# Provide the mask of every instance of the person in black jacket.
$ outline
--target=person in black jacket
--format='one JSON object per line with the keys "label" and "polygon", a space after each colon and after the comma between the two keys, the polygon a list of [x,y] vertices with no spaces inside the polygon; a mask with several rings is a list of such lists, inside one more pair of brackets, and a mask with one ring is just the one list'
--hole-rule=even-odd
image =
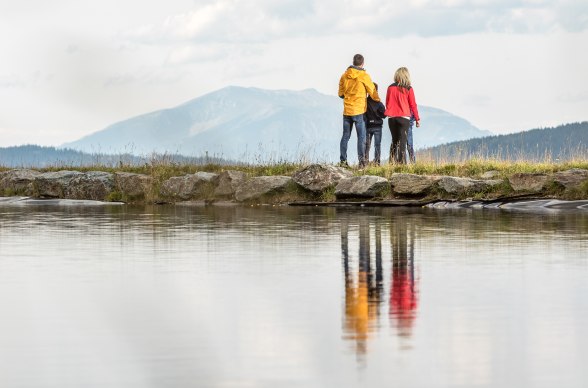
{"label": "person in black jacket", "polygon": [[[365,164],[369,163],[369,155],[372,137],[374,138],[374,158],[373,163],[380,166],[381,143],[383,120],[385,117],[385,107],[383,103],[378,101],[373,100],[369,95],[367,98],[367,109],[365,114],[366,132],[365,159]],[[378,89],[378,85],[374,83],[376,90]]]}

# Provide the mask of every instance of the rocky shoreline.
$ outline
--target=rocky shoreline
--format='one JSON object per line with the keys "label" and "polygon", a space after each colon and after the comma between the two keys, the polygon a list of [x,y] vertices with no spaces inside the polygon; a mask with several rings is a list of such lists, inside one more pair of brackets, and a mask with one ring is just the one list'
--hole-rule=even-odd
{"label": "rocky shoreline", "polygon": [[255,204],[299,203],[304,204],[371,203],[381,206],[406,206],[445,202],[449,203],[468,202],[507,202],[516,199],[532,199],[588,200],[588,169],[572,169],[551,174],[535,173],[518,173],[503,178],[498,171],[488,171],[476,178],[447,176],[436,176],[396,173],[387,178],[371,175],[356,175],[350,170],[330,165],[313,164],[297,171],[291,176],[265,176],[249,177],[245,172],[229,170],[218,173],[202,172],[172,177],[159,181],[148,175],[125,172],[111,172],[97,171],[83,172],[66,170],[54,172],[41,172],[29,169],[17,169],[0,172],[0,197],[20,196],[36,199],[60,199],[134,203],[178,203],[200,201],[207,203],[224,202]]}

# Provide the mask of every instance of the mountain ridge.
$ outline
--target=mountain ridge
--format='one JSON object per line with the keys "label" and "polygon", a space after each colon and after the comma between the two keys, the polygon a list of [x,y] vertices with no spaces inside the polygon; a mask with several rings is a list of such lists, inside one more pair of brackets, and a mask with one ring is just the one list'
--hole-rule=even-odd
{"label": "mountain ridge", "polygon": [[537,128],[510,134],[504,134],[453,142],[424,149],[420,151],[421,155],[438,161],[443,160],[449,162],[459,162],[469,159],[475,158],[505,160],[515,161],[519,160],[532,162],[549,161],[567,161],[577,159],[586,159],[588,155],[588,121],[569,123],[553,127]]}
{"label": "mountain ridge", "polygon": [[[146,154],[154,152],[163,153],[167,152],[193,156],[208,154],[223,158],[246,161],[257,160],[298,160],[329,161],[338,160],[341,126],[342,104],[338,97],[323,94],[314,89],[306,89],[299,91],[250,88],[228,86],[221,89],[187,101],[174,107],[153,111],[117,122],[101,130],[61,146],[87,152],[94,152]],[[415,130],[415,147],[424,146],[489,134],[471,125],[468,121],[437,108],[421,106],[420,110],[423,121],[422,127]],[[389,131],[384,127],[383,146],[384,152],[389,146]],[[349,145],[350,150],[355,149],[353,135]]]}

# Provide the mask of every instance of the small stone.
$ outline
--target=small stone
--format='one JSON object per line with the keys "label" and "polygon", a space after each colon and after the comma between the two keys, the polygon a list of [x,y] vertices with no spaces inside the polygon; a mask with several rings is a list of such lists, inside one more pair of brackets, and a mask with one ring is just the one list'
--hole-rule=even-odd
{"label": "small stone", "polygon": [[115,190],[119,191],[123,197],[132,200],[143,200],[151,190],[153,180],[151,176],[143,174],[124,172],[117,172],[114,174]]}
{"label": "small stone", "polygon": [[565,187],[565,190],[578,189],[586,182],[588,182],[588,170],[582,169],[572,169],[564,171],[558,172],[554,174],[554,182],[555,182]]}
{"label": "small stone", "polygon": [[206,194],[206,189],[212,187],[216,182],[214,181],[218,178],[218,174],[203,172],[196,172],[198,173],[177,177],[173,177],[163,182],[160,190],[162,195],[169,198],[183,200],[196,199]]}
{"label": "small stone", "polygon": [[487,171],[483,173],[480,177],[482,179],[494,179],[499,177],[500,176],[500,172],[495,170],[490,170],[492,171]]}
{"label": "small stone", "polygon": [[294,183],[291,177],[285,176],[262,176],[260,177],[255,177],[245,181],[240,184],[237,189],[235,195],[236,200],[241,202],[254,200],[266,196],[270,196],[283,193]]}
{"label": "small stone", "polygon": [[64,198],[70,199],[103,201],[114,188],[114,179],[113,174],[107,172],[95,171],[91,171],[74,177],[64,186]]}
{"label": "small stone", "polygon": [[517,173],[508,177],[509,182],[511,186],[515,191],[534,192],[539,192],[543,189],[549,178],[548,174],[538,173]]}
{"label": "small stone", "polygon": [[390,186],[389,181],[382,177],[369,175],[346,178],[340,180],[336,187],[335,194],[337,198],[359,197],[364,198],[371,198],[379,196],[386,192]]}
{"label": "small stone", "polygon": [[68,186],[73,179],[84,175],[83,173],[76,171],[72,171],[62,170],[62,171],[42,173],[35,177],[33,183],[33,190],[36,196],[43,198],[64,198]]}
{"label": "small stone", "polygon": [[239,171],[228,170],[220,173],[218,177],[217,187],[214,192],[215,197],[220,197],[229,198],[234,197],[235,194],[239,185],[245,181],[247,177],[246,173]]}
{"label": "small stone", "polygon": [[477,180],[469,178],[447,176],[443,176],[438,183],[440,188],[448,193],[452,194],[481,193],[487,191],[493,186],[494,186],[503,182],[500,180]]}
{"label": "small stone", "polygon": [[393,192],[398,194],[413,195],[424,195],[434,188],[441,178],[437,176],[430,176],[413,174],[399,173],[393,173],[390,179]]}
{"label": "small stone", "polygon": [[7,171],[0,172],[0,196],[5,194],[14,195],[24,195],[29,196],[33,195],[33,182],[35,177],[41,174],[40,172],[34,170],[24,169],[16,169]]}
{"label": "small stone", "polygon": [[345,168],[322,164],[314,164],[294,173],[292,177],[295,182],[304,188],[315,193],[320,193],[329,187],[336,186],[341,179],[353,177],[353,173]]}

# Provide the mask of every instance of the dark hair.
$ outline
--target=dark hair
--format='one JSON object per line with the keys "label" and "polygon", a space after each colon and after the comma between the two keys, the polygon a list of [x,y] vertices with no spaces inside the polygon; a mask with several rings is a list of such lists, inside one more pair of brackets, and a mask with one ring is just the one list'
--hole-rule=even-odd
{"label": "dark hair", "polygon": [[364,57],[360,54],[355,54],[353,58],[353,65],[356,66],[362,66],[364,63]]}
{"label": "dark hair", "polygon": [[374,82],[374,85],[377,92],[378,89],[378,84]]}

